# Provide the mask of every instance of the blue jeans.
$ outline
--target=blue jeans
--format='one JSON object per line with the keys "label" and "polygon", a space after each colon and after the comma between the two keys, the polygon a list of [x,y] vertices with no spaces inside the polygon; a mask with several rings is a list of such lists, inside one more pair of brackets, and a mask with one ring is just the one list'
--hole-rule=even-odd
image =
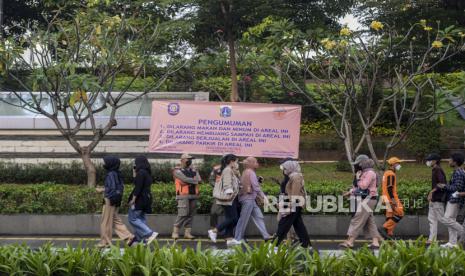
{"label": "blue jeans", "polygon": [[147,224],[145,214],[142,210],[135,210],[131,208],[129,208],[128,215],[128,220],[130,224],[133,228],[135,232],[135,236],[137,240],[137,241],[141,241],[151,236],[153,232],[153,230],[151,230]]}

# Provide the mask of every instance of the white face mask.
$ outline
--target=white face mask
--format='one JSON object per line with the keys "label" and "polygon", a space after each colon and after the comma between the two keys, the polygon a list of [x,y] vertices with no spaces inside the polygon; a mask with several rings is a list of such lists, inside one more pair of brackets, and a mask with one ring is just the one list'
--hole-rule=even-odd
{"label": "white face mask", "polygon": [[280,170],[283,171],[284,169],[284,168],[281,164],[280,166]]}
{"label": "white face mask", "polygon": [[426,164],[428,167],[432,167],[432,161],[427,161]]}
{"label": "white face mask", "polygon": [[398,171],[401,169],[401,165],[400,164],[395,166],[395,170]]}

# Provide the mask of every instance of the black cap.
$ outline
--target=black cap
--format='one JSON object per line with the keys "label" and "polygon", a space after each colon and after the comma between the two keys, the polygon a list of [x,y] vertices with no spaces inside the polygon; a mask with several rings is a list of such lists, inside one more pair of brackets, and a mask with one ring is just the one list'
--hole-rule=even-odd
{"label": "black cap", "polygon": [[439,154],[433,153],[431,154],[430,154],[426,157],[426,161],[430,161],[434,160],[437,161],[441,161],[441,156]]}

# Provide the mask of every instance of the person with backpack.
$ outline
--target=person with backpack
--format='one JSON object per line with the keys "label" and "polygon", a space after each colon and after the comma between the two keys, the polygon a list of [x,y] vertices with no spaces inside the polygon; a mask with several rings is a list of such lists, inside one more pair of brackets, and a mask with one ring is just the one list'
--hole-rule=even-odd
{"label": "person with backpack", "polygon": [[247,157],[243,162],[245,169],[242,174],[240,183],[241,183],[238,200],[241,206],[241,210],[238,222],[236,227],[234,239],[230,243],[230,245],[240,245],[243,241],[244,234],[248,223],[251,217],[265,241],[270,240],[271,237],[266,228],[263,214],[257,203],[257,199],[260,202],[264,202],[266,197],[260,186],[263,178],[257,176],[255,171],[259,166],[257,159],[253,157]]}
{"label": "person with backpack", "polygon": [[213,193],[213,195],[217,203],[223,207],[225,217],[224,221],[216,226],[215,228],[208,231],[209,238],[214,242],[216,242],[218,233],[224,232],[227,241],[227,245],[232,245],[231,242],[234,235],[234,228],[235,228],[239,218],[238,205],[239,205],[237,196],[238,196],[240,184],[238,172],[239,167],[237,155],[232,154],[227,154],[222,158],[221,173],[221,177],[220,181],[216,183]]}
{"label": "person with backpack", "polygon": [[124,240],[129,245],[133,243],[135,237],[127,228],[123,223],[121,219],[118,215],[118,209],[121,204],[124,191],[124,183],[123,178],[119,169],[120,167],[120,158],[113,156],[107,156],[103,158],[104,164],[103,166],[107,172],[104,181],[104,188],[100,187],[96,188],[97,192],[104,193],[104,204],[101,217],[100,234],[100,241],[96,246],[100,248],[108,247],[112,245],[113,228],[120,239]]}
{"label": "person with backpack", "polygon": [[444,216],[444,209],[446,197],[446,193],[442,189],[438,188],[438,184],[446,184],[447,182],[445,173],[441,166],[440,167],[441,158],[439,154],[432,153],[426,157],[426,165],[432,169],[432,189],[427,198],[429,203],[428,218],[430,228],[429,237],[426,243],[430,244],[437,240],[438,223],[440,218]]}
{"label": "person with backpack", "polygon": [[192,167],[192,160],[195,158],[185,152],[181,157],[181,167],[175,168],[173,172],[173,176],[175,181],[176,197],[178,209],[178,215],[173,227],[172,238],[176,240],[179,238],[179,232],[182,227],[184,227],[184,238],[189,239],[194,239],[195,237],[191,234],[193,217],[194,217],[196,206],[196,202],[199,196],[199,184],[201,180],[199,173]]}
{"label": "person with backpack", "polygon": [[365,155],[359,155],[351,165],[358,166],[360,170],[356,171],[356,185],[349,191],[344,194],[344,196],[354,196],[357,203],[357,207],[351,220],[347,234],[348,238],[338,246],[345,248],[353,248],[355,240],[364,229],[368,230],[368,233],[372,239],[371,248],[379,248],[380,244],[379,243],[382,239],[377,228],[373,212],[376,207],[378,200],[378,193],[377,189],[378,183],[378,176],[374,169],[374,161]]}
{"label": "person with backpack", "polygon": [[[213,199],[212,204],[210,210],[210,225],[211,229],[213,229],[217,226],[218,222],[218,217],[223,214],[223,210],[222,206],[218,205],[215,199]],[[212,188],[214,188],[216,183],[220,181],[221,177],[221,164],[217,164],[219,165],[214,165],[210,174],[209,179],[209,183]]]}
{"label": "person with backpack", "polygon": [[464,162],[464,155],[460,153],[453,153],[450,158],[449,162],[449,166],[453,168],[453,172],[448,186],[442,183],[438,184],[436,189],[433,190],[436,191],[442,189],[447,193],[447,202],[444,215],[438,220],[448,228],[449,236],[449,241],[445,244],[441,245],[441,247],[448,248],[454,248],[458,247],[457,243],[458,237],[465,238],[465,231],[463,226],[455,220],[460,208],[463,203],[463,196],[465,196],[465,172],[462,166]]}
{"label": "person with backpack", "polygon": [[139,156],[135,158],[133,170],[134,180],[134,188],[129,197],[128,206],[129,204],[128,220],[135,232],[137,242],[142,242],[148,245],[154,241],[159,234],[153,230],[147,225],[146,216],[144,215],[152,213],[152,200],[151,187],[153,180],[151,174],[151,167],[148,159],[144,156]]}
{"label": "person with backpack", "polygon": [[386,220],[381,231],[381,235],[386,239],[392,239],[394,236],[394,230],[403,217],[404,213],[403,205],[398,196],[397,189],[397,177],[396,172],[401,169],[401,161],[398,157],[393,157],[387,160],[389,167],[385,172],[383,176],[382,187],[382,192],[384,204],[386,205]]}

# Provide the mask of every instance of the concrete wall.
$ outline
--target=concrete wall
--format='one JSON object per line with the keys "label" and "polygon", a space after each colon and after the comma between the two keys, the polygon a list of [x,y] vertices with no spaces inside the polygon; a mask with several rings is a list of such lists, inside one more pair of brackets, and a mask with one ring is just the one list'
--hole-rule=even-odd
{"label": "concrete wall", "polygon": [[[0,235],[98,235],[99,231],[100,215],[85,214],[81,215],[25,215],[0,215]],[[350,220],[350,216],[339,216],[305,215],[304,221],[311,236],[316,237],[344,237],[348,228]],[[406,216],[400,223],[396,231],[397,235],[414,237],[421,235],[428,235],[429,231],[428,221],[426,216]],[[172,226],[176,217],[172,215],[149,215],[148,218],[149,225],[163,236],[171,235]],[[210,224],[208,215],[197,215],[194,220],[193,229],[193,235],[205,236]],[[265,215],[265,220],[269,233],[275,233],[277,226],[276,215]],[[259,236],[259,232],[251,221],[245,234],[255,236]],[[447,236],[447,232],[445,227],[440,225],[439,230],[439,234],[442,238]],[[377,226],[381,226],[384,222],[384,216],[376,216]],[[127,216],[122,215],[123,220],[127,225]]]}

